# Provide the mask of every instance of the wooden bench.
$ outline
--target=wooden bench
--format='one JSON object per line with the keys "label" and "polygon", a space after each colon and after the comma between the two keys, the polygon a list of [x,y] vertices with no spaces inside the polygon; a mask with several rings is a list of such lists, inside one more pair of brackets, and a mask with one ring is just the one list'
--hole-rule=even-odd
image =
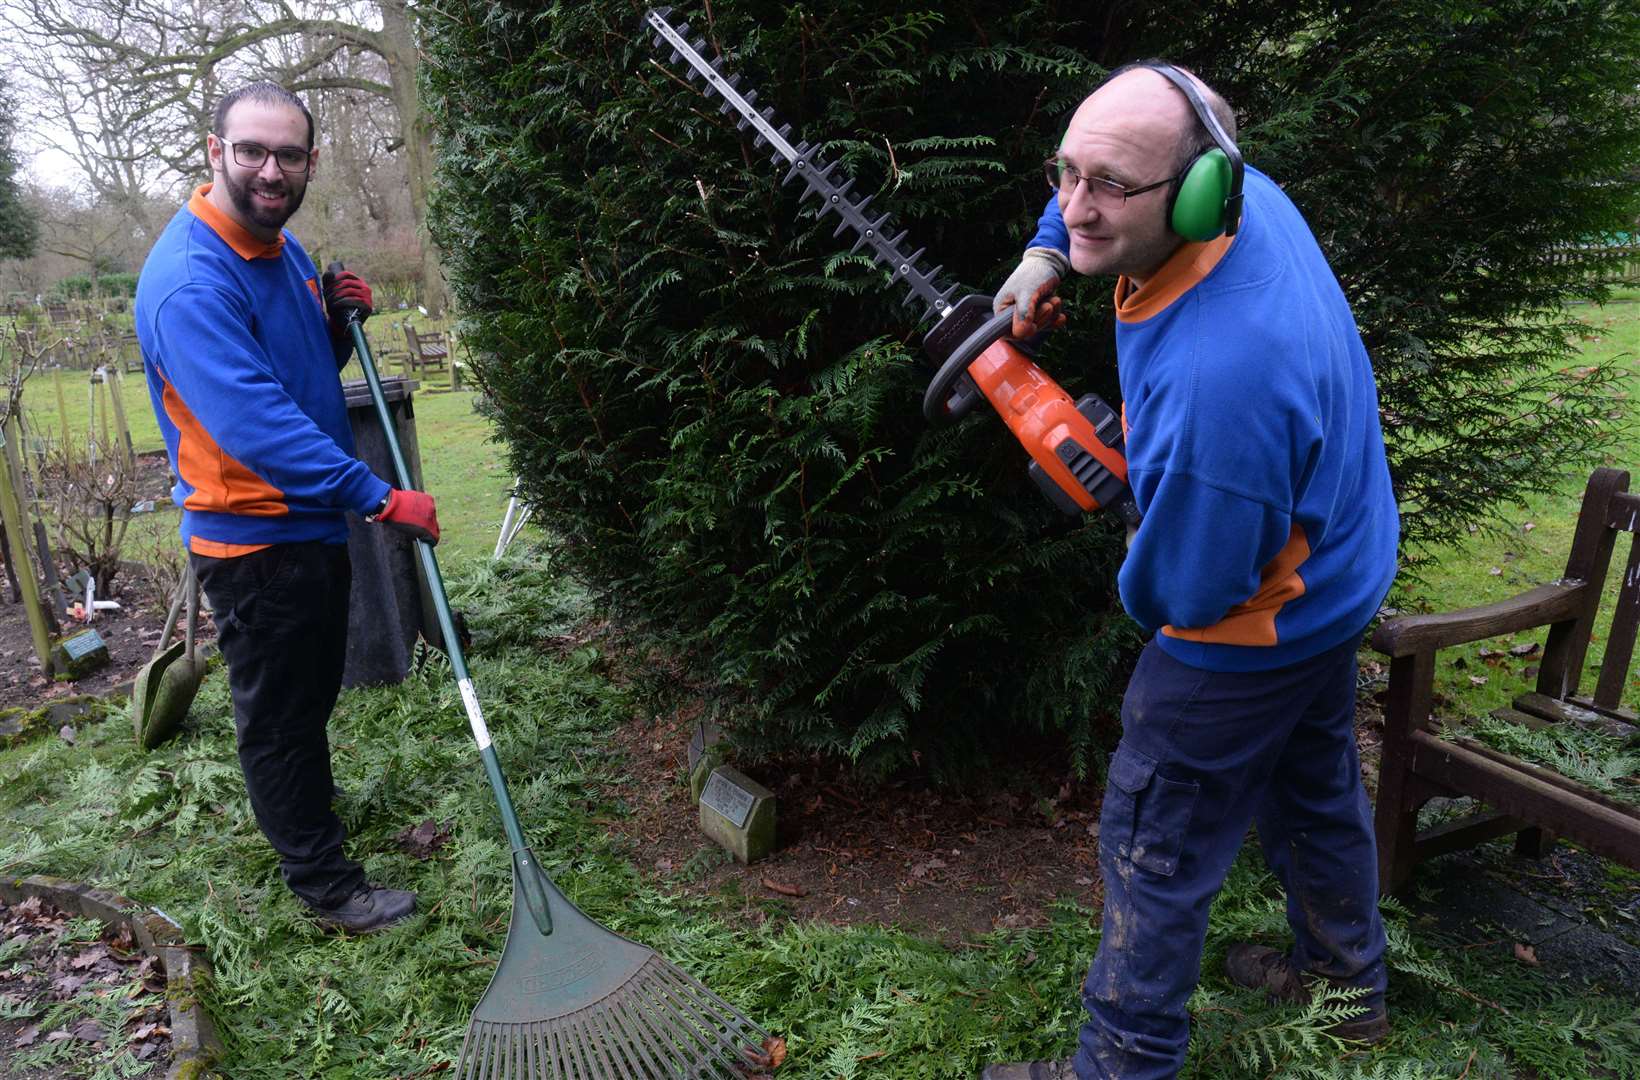
{"label": "wooden bench", "polygon": [[424,370],[444,370],[449,360],[449,351],[447,337],[443,332],[427,333],[418,333],[410,323],[406,322],[403,325],[412,366]]}
{"label": "wooden bench", "polygon": [[[1380,887],[1384,893],[1404,892],[1418,861],[1513,833],[1519,854],[1542,856],[1558,836],[1631,867],[1640,868],[1640,807],[1598,792],[1551,769],[1530,763],[1463,736],[1444,738],[1436,733],[1433,682],[1438,649],[1539,627],[1550,626],[1534,691],[1492,716],[1530,729],[1558,723],[1585,726],[1631,740],[1640,735],[1635,712],[1621,706],[1640,618],[1640,546],[1632,539],[1640,513],[1640,495],[1628,493],[1629,473],[1601,467],[1588,480],[1564,578],[1500,602],[1454,612],[1398,618],[1382,624],[1372,638],[1372,648],[1391,657],[1376,810]],[[1594,693],[1583,693],[1579,684],[1618,534],[1631,533],[1627,561]],[[1482,806],[1471,816],[1419,831],[1418,812],[1432,797],[1469,796]]]}

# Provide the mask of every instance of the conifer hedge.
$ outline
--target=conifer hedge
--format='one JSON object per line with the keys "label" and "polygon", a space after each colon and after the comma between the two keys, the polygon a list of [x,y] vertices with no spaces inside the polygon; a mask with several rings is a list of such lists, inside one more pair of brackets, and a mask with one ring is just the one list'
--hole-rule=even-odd
{"label": "conifer hedge", "polygon": [[[918,411],[925,379],[916,310],[777,182],[781,173],[638,33],[642,5],[604,0],[534,6],[481,0],[424,5],[426,100],[441,134],[441,182],[432,213],[479,377],[527,494],[576,571],[610,598],[676,632],[761,707],[739,736],[754,746],[845,753],[874,773],[917,759],[938,769],[973,761],[986,740],[1034,727],[1065,730],[1080,756],[1110,724],[1136,636],[1113,597],[1122,540],[1110,519],[1064,520],[1025,478],[1023,453],[991,416],[933,431]],[[1077,102],[1114,63],[1158,53],[1195,67],[1241,110],[1248,158],[1287,185],[1334,257],[1377,363],[1411,542],[1431,542],[1599,447],[1608,373],[1555,376],[1571,359],[1564,297],[1597,295],[1600,253],[1574,246],[1634,220],[1636,135],[1620,111],[1640,47],[1640,20],[1620,3],[1175,4],[1082,5],[1033,0],[845,0],[813,7],[769,0],[721,0],[678,11],[804,137],[821,143],[958,281],[983,292],[1006,276],[1047,194],[1038,169]],[[1071,392],[1116,397],[1107,280],[1068,283],[1072,325],[1046,342],[1040,361]]]}

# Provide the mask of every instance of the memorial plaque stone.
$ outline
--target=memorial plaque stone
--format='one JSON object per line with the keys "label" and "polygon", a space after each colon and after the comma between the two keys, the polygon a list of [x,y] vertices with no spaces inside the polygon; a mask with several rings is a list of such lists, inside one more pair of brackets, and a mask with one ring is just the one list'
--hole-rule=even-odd
{"label": "memorial plaque stone", "polygon": [[775,846],[775,797],[773,792],[729,766],[719,766],[710,773],[699,801],[700,824],[703,831],[732,854],[741,863],[748,864],[770,853]]}
{"label": "memorial plaque stone", "polygon": [[58,680],[75,680],[108,665],[111,659],[107,644],[94,628],[87,628],[55,640],[51,650],[52,671]]}
{"label": "memorial plaque stone", "polygon": [[715,810],[728,820],[737,828],[743,828],[756,802],[756,797],[748,790],[738,785],[727,775],[728,770],[719,769],[713,772],[705,786],[700,801]]}

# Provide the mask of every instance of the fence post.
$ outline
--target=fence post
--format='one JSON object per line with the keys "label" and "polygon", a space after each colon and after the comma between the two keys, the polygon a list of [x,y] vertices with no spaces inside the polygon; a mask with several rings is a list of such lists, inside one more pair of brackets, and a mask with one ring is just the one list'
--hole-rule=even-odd
{"label": "fence post", "polygon": [[133,438],[128,423],[123,403],[123,378],[117,366],[110,368],[104,367],[104,378],[108,389],[117,427],[123,440],[128,468],[134,478],[136,467]]}
{"label": "fence post", "polygon": [[42,674],[49,679],[52,675],[51,642],[39,590],[38,576],[29,543],[31,531],[25,523],[25,516],[17,488],[21,471],[19,457],[19,429],[15,415],[9,415],[0,427],[0,438],[4,443],[4,453],[0,457],[0,519],[4,522],[8,547],[19,582],[33,645],[40,662]]}
{"label": "fence post", "polygon": [[63,446],[66,452],[70,442],[70,430],[60,369],[54,369],[52,374],[63,440]]}

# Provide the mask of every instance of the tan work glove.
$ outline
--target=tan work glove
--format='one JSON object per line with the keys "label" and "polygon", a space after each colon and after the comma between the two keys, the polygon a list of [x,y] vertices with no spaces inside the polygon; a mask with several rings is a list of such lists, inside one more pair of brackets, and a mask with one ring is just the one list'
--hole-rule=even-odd
{"label": "tan work glove", "polygon": [[995,295],[993,302],[993,313],[999,315],[1008,308],[1013,307],[1014,316],[1011,332],[1013,337],[1021,339],[1065,325],[1066,317],[1061,310],[1061,299],[1053,294],[1060,280],[1070,271],[1069,261],[1064,254],[1051,247],[1032,247],[1025,251],[1019,264]]}

